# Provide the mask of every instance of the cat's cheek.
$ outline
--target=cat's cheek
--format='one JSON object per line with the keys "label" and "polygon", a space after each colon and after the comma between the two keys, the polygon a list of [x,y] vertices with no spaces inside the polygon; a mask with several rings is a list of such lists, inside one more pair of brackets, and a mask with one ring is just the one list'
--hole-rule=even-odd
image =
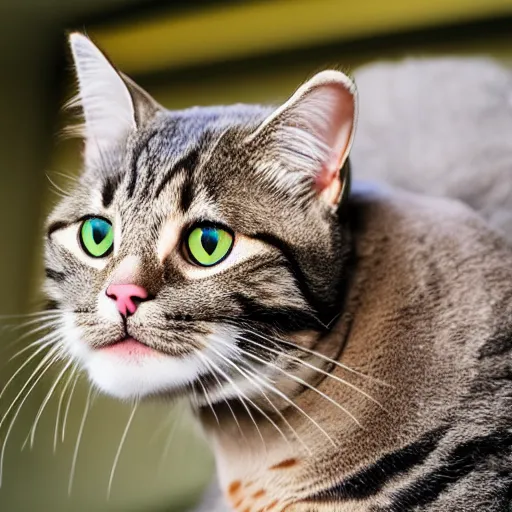
{"label": "cat's cheek", "polygon": [[60,288],[57,284],[47,279],[43,286],[43,292],[49,299],[58,303],[62,303],[65,297]]}
{"label": "cat's cheek", "polygon": [[88,360],[92,353],[92,349],[83,340],[83,335],[80,329],[75,322],[72,313],[65,312],[63,315],[63,325],[62,329],[63,335],[63,341],[64,347],[70,357],[79,363],[84,364]]}

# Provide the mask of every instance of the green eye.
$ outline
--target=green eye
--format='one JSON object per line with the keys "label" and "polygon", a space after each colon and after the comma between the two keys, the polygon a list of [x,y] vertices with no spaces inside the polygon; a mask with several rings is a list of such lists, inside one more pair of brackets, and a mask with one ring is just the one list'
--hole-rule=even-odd
{"label": "green eye", "polygon": [[193,229],[190,233],[187,240],[187,245],[188,251],[193,261],[197,264],[203,266],[212,266],[219,263],[228,256],[233,245],[233,235],[227,231],[221,228],[212,226],[200,226]]}
{"label": "green eye", "polygon": [[82,247],[86,253],[90,256],[97,258],[105,257],[112,251],[114,238],[112,225],[107,220],[100,218],[91,218],[84,221],[80,230],[80,240]]}

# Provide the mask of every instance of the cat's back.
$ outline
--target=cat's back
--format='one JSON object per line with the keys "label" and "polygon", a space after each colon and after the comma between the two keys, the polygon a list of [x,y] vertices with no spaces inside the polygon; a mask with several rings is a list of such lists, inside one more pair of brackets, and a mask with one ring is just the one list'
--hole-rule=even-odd
{"label": "cat's back", "polygon": [[512,421],[510,402],[512,388],[512,248],[502,236],[493,230],[472,210],[458,201],[425,197],[389,189],[385,191],[374,189],[361,191],[356,189],[352,195],[350,209],[356,256],[354,278],[348,304],[353,316],[351,332],[343,354],[343,363],[359,369],[391,385],[392,392],[372,388],[372,393],[386,404],[386,414],[382,415],[375,409],[368,413],[378,424],[370,436],[361,433],[360,443],[378,442],[390,452],[401,446],[416,442],[422,434],[440,428],[447,429],[438,451],[422,466],[409,486],[399,485],[393,495],[394,510],[413,510],[407,507],[408,498],[419,504],[425,494],[424,506],[418,510],[437,512],[476,511],[496,512],[506,510],[508,477],[512,462],[510,453]]}
{"label": "cat's back", "polygon": [[[375,351],[376,339],[385,351],[393,351],[393,359],[400,350],[405,355],[400,362],[400,372],[394,372],[394,364],[382,365],[382,380],[396,380],[398,387],[410,378],[427,402],[431,398],[435,404],[432,415],[441,415],[452,405],[454,396],[461,397],[467,394],[473,399],[483,396],[469,391],[478,379],[482,380],[480,390],[490,401],[481,408],[481,413],[488,416],[488,426],[502,417],[512,426],[512,414],[508,407],[499,407],[504,388],[512,395],[512,375],[508,370],[512,361],[512,245],[467,206],[456,200],[428,197],[392,189],[356,187],[351,199],[350,211],[356,256],[353,293],[357,298],[356,318],[361,329],[355,331],[352,344],[348,346],[347,356],[357,358],[362,352]],[[421,386],[413,382],[415,373],[419,379],[427,367],[428,376]],[[503,381],[503,374],[508,372],[509,377]]]}
{"label": "cat's back", "polygon": [[433,281],[450,280],[451,285],[442,293],[447,296],[453,295],[475,286],[472,296],[492,294],[497,298],[499,290],[512,293],[512,244],[498,231],[493,228],[472,209],[458,200],[415,194],[391,187],[364,183],[356,183],[350,199],[349,215],[359,264],[374,266],[373,273],[376,278],[384,270],[387,280],[392,280],[392,272],[398,271],[397,279],[416,282],[419,288],[419,274],[427,278],[431,273]]}

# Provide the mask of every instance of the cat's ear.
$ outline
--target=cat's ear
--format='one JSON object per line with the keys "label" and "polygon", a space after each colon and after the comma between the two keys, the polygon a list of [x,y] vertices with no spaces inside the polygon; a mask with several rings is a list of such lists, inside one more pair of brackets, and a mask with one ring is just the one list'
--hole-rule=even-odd
{"label": "cat's ear", "polygon": [[249,138],[248,142],[256,145],[262,155],[262,171],[271,173],[271,178],[274,183],[294,188],[303,196],[303,186],[311,187],[310,192],[320,197],[332,206],[338,205],[345,184],[340,172],[347,162],[355,130],[357,111],[357,94],[354,82],[340,71],[328,70],[319,73],[299,88],[291,98],[266,119]]}
{"label": "cat's ear", "polygon": [[89,38],[79,33],[72,33],[69,37],[69,41],[78,79],[78,96],[76,102],[82,107],[84,119],[85,155],[86,161],[93,161],[101,157],[101,152],[126,140],[131,133],[141,126],[161,108],[151,96],[113,66],[108,59]]}

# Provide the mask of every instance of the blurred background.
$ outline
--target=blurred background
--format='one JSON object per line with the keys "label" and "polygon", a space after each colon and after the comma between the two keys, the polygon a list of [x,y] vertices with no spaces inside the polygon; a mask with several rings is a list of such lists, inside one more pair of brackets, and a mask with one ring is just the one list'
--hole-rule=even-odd
{"label": "blurred background", "polygon": [[[371,61],[417,55],[492,55],[500,59],[512,59],[512,0],[277,0],[271,1],[143,0],[2,0],[0,7],[0,225],[2,236],[0,246],[0,389],[28,357],[30,350],[9,362],[10,357],[43,332],[18,339],[37,324],[18,328],[22,320],[11,316],[37,310],[40,305],[42,223],[49,210],[80,168],[78,143],[63,140],[57,135],[65,120],[59,108],[72,95],[74,82],[64,32],[71,29],[84,30],[103,48],[119,68],[131,76],[169,108],[218,103],[279,101],[291,93],[297,85],[322,68],[334,66],[349,70]],[[184,511],[196,501],[213,470],[213,461],[204,441],[191,425],[185,413],[166,404],[151,404],[138,409],[119,456],[109,500],[107,494],[112,467],[132,406],[95,396],[83,422],[89,388],[84,379],[79,380],[71,396],[72,384],[60,383],[40,418],[32,447],[25,439],[60,369],[49,371],[33,389],[11,428],[18,406],[9,407],[19,395],[18,405],[30,387],[22,388],[37,364],[37,357],[9,385],[0,398],[0,456],[3,462],[0,508],[1,512],[29,511]],[[65,437],[62,441],[64,415],[66,419]],[[77,450],[78,431],[82,430],[81,441]],[[74,483],[69,496],[70,476]]]}

